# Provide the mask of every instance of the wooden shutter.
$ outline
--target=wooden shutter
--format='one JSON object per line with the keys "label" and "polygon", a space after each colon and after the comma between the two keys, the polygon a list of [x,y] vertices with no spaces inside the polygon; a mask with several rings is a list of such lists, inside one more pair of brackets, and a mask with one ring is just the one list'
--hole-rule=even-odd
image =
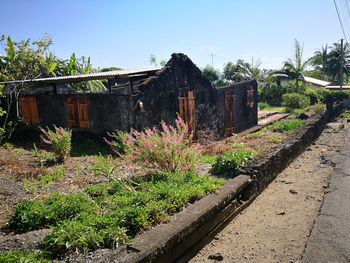
{"label": "wooden shutter", "polygon": [[40,124],[40,122],[38,110],[36,97],[32,96],[28,96],[26,97],[21,97],[20,100],[20,108],[21,112],[24,122],[28,123],[29,124]]}
{"label": "wooden shutter", "polygon": [[225,95],[224,100],[225,98],[224,107],[225,113],[224,117],[225,137],[227,137],[231,136],[234,131],[234,113],[235,95],[230,93],[231,92],[225,92]]}
{"label": "wooden shutter", "polygon": [[247,106],[251,108],[254,106],[254,91],[252,87],[249,87],[247,90]]}
{"label": "wooden shutter", "polygon": [[88,108],[88,105],[86,96],[82,97],[78,97],[77,99],[77,103],[78,117],[79,128],[89,128]]}
{"label": "wooden shutter", "polygon": [[73,128],[78,127],[77,114],[77,110],[76,103],[75,99],[71,96],[68,96],[67,99],[67,126],[71,128]]}
{"label": "wooden shutter", "polygon": [[188,116],[187,121],[190,132],[192,131],[195,132],[195,97],[193,95],[193,91],[188,91]]}
{"label": "wooden shutter", "polygon": [[191,131],[195,132],[195,98],[193,95],[193,91],[187,91],[187,96],[183,97],[179,97],[179,115],[189,127],[190,133]]}

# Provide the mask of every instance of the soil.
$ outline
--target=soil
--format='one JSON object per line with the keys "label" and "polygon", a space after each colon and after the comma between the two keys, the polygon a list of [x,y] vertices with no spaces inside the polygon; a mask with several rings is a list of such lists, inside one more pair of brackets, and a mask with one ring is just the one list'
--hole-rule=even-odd
{"label": "soil", "polygon": [[330,158],[344,145],[345,133],[348,128],[345,123],[345,129],[340,130],[338,125],[330,124],[317,141],[302,154],[271,183],[254,202],[239,215],[192,259],[191,262],[214,262],[218,261],[227,262],[299,262],[315,219],[321,206],[324,194],[328,186],[327,181],[334,168]]}

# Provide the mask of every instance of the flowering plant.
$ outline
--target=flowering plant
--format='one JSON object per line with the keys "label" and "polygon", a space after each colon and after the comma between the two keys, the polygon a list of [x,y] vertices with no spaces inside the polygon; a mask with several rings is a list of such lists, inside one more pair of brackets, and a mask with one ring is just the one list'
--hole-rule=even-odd
{"label": "flowering plant", "polygon": [[63,129],[62,127],[58,127],[54,126],[54,130],[49,130],[51,129],[47,128],[47,132],[45,129],[41,128],[40,129],[42,133],[41,138],[45,144],[50,145],[54,154],[56,162],[64,162],[70,154],[71,150],[71,138],[72,134],[71,130],[67,129]]}

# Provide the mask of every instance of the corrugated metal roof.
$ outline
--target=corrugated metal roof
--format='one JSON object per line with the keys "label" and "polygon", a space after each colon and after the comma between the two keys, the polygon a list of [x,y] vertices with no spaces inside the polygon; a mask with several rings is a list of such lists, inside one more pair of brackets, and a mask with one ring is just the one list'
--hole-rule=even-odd
{"label": "corrugated metal roof", "polygon": [[41,78],[30,80],[20,80],[5,82],[0,82],[0,84],[5,84],[28,83],[67,83],[85,81],[93,80],[110,79],[125,77],[142,75],[144,74],[154,73],[162,68],[158,67],[156,68],[135,69],[123,70],[119,70],[104,72],[97,72],[88,74],[84,74],[68,76],[55,77],[45,78]]}
{"label": "corrugated metal roof", "polygon": [[305,75],[304,79],[306,82],[320,86],[324,87],[328,86],[331,82],[323,81],[325,80],[320,80],[315,78],[307,77]]}

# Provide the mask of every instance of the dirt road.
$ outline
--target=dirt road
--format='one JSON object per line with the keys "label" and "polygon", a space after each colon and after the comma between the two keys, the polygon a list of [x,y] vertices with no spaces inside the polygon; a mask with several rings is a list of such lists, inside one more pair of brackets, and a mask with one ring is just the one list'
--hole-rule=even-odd
{"label": "dirt road", "polygon": [[316,142],[301,155],[271,183],[255,201],[237,217],[193,258],[190,262],[213,262],[217,261],[226,262],[299,262],[305,247],[306,242],[312,228],[315,219],[321,206],[324,194],[328,187],[328,179],[334,168],[330,157],[335,155],[344,144],[345,134],[348,127],[339,131],[339,125],[334,125],[325,130]]}

